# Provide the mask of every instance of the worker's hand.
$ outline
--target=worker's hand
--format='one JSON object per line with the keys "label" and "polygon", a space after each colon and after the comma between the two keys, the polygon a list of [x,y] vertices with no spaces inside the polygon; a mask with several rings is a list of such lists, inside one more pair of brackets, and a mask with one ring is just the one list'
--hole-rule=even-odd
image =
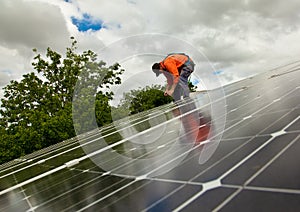
{"label": "worker's hand", "polygon": [[168,96],[168,91],[167,93],[168,89],[167,87],[164,93],[164,96]]}
{"label": "worker's hand", "polygon": [[166,96],[172,96],[174,92],[174,90],[170,89],[171,90],[166,90],[164,94]]}

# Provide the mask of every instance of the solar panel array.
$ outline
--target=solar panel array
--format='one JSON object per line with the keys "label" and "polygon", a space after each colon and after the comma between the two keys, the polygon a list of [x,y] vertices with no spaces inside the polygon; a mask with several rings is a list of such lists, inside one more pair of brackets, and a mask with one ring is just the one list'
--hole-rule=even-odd
{"label": "solar panel array", "polygon": [[[300,167],[298,163],[300,155],[300,63],[293,63],[224,87],[226,102],[226,124],[222,138],[216,150],[204,164],[199,163],[199,156],[206,150],[202,147],[210,142],[209,138],[213,137],[212,132],[206,141],[193,145],[182,160],[168,171],[165,166],[174,160],[166,161],[164,153],[172,146],[180,134],[175,129],[179,129],[182,119],[165,112],[173,109],[170,105],[134,116],[125,125],[120,124],[118,129],[113,125],[86,134],[81,138],[85,143],[79,142],[76,137],[1,166],[0,177],[0,211],[165,211],[300,211]],[[160,143],[145,150],[144,145],[120,142],[120,145],[113,145],[119,141],[120,131],[133,124],[138,130],[137,134],[142,134],[149,137],[157,136]],[[161,159],[152,171],[143,167],[139,169],[147,171],[139,173],[136,167],[130,172],[133,163],[152,154],[156,155],[161,152]],[[151,121],[161,124],[160,115],[165,114],[167,124],[163,135],[152,134],[142,123],[150,117],[158,117]],[[209,93],[198,93],[196,97],[198,108],[205,120],[209,120],[211,111]],[[114,163],[114,155],[124,155],[132,160],[123,164]],[[102,160],[102,164],[114,164],[111,170],[103,169],[94,158]],[[97,146],[97,140],[105,138],[108,146],[102,149]],[[89,145],[92,150],[98,153],[91,156],[86,153],[85,144]],[[203,125],[210,126],[211,122],[207,121]],[[216,121],[222,117],[214,117]]]}

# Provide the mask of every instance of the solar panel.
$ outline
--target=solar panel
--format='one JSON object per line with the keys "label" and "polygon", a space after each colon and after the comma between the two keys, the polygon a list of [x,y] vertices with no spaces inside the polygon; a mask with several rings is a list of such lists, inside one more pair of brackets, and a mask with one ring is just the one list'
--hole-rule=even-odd
{"label": "solar panel", "polygon": [[[1,166],[0,177],[0,211],[171,211],[300,211],[300,167],[298,163],[300,147],[300,63],[298,62],[234,83],[224,87],[226,102],[226,124],[222,133],[222,138],[218,145],[213,145],[216,132],[211,117],[210,95],[215,91],[196,94],[194,99],[201,117],[200,125],[211,127],[202,132],[206,140],[197,143],[185,144],[181,138],[187,135],[182,132],[184,116],[174,116],[172,112],[174,108],[169,105],[139,114],[115,125],[111,125],[85,134],[81,137],[68,140]],[[214,149],[209,157],[203,160],[203,154]],[[212,117],[216,123],[225,117]],[[107,143],[104,147],[100,140]],[[149,142],[152,138],[156,143]]]}

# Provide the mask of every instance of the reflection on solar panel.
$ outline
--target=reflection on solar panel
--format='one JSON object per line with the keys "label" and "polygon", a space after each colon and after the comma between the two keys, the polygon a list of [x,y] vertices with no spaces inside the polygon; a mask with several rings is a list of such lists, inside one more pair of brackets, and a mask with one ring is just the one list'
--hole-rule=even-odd
{"label": "reflection on solar panel", "polygon": [[[164,211],[300,211],[300,167],[298,163],[300,159],[300,63],[294,63],[224,87],[226,102],[226,124],[221,141],[216,150],[205,163],[199,165],[199,155],[205,151],[203,144],[211,142],[210,140],[192,145],[183,159],[170,169],[165,170],[166,164],[172,163],[173,159],[168,158],[166,153],[154,163],[164,161],[150,170],[145,167],[140,167],[141,172],[132,164],[137,161],[161,153],[168,152],[174,141],[181,136],[176,130],[183,118],[174,119],[170,114],[163,114],[165,118],[161,120],[162,114],[170,108],[151,110],[155,123],[167,122],[172,126],[163,134],[151,133],[145,124],[150,122],[148,112],[136,116],[122,127],[109,126],[85,135],[82,139],[88,147],[98,153],[90,156],[76,138],[72,139],[1,166],[0,177],[0,211]],[[119,130],[124,130],[134,122],[137,136],[144,134],[143,138],[145,143],[121,142],[117,146],[115,142],[122,141]],[[205,118],[210,116],[209,92],[197,94],[197,101],[201,103],[198,109]],[[122,155],[132,159],[122,164],[116,161],[115,155]],[[101,137],[109,145],[104,149],[100,149],[97,142]],[[113,168],[105,170],[95,162],[95,158],[101,159],[103,164]],[[147,135],[149,139],[156,137],[158,144],[147,143]],[[134,171],[130,172],[132,166]]]}

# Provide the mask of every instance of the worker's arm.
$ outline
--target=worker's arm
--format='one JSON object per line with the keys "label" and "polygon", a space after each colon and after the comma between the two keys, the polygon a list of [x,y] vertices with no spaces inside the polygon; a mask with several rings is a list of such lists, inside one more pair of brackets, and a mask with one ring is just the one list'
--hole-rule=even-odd
{"label": "worker's arm", "polygon": [[165,95],[169,95],[172,96],[177,85],[179,81],[179,74],[175,61],[170,59],[171,60],[166,60],[164,63],[164,65],[168,71],[172,76],[173,78],[172,83],[173,84],[169,83],[170,81],[168,80],[168,84],[167,88],[165,92]]}
{"label": "worker's arm", "polygon": [[178,80],[177,81],[177,83],[174,82],[175,80],[176,79],[178,78],[179,80],[179,77],[175,78],[173,81],[173,84],[167,86],[167,88],[165,92],[165,96],[166,95],[172,96],[178,83]]}

